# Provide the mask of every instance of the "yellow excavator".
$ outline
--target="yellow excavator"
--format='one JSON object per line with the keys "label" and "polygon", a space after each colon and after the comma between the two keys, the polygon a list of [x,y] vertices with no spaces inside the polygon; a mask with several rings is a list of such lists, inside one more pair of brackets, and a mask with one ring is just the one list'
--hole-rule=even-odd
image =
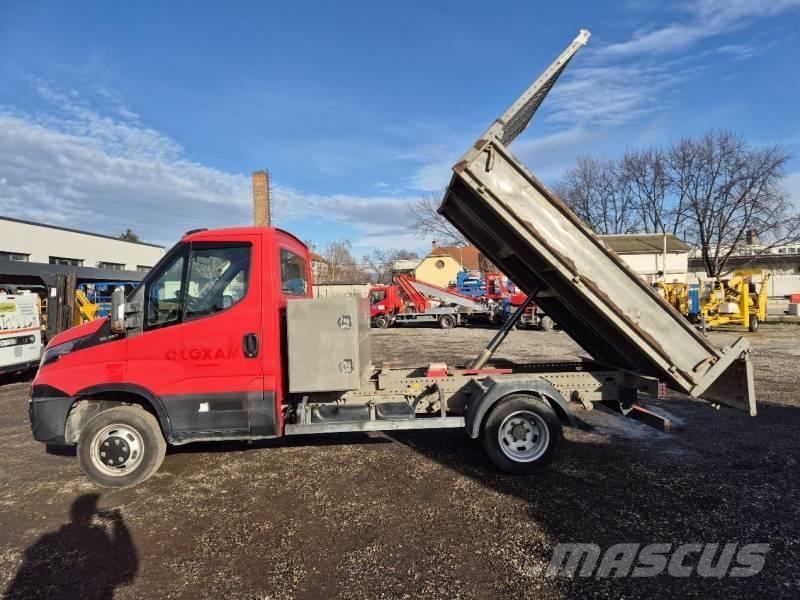
{"label": "yellow excavator", "polygon": [[766,321],[768,291],[769,271],[757,269],[735,271],[730,279],[714,281],[710,289],[701,296],[699,320],[704,329],[726,324],[738,324],[752,332],[757,331],[760,322]]}

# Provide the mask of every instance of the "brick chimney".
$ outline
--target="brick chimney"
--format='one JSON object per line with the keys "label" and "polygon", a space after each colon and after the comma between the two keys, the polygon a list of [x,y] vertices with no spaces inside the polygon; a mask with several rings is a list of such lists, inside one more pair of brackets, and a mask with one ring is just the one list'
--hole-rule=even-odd
{"label": "brick chimney", "polygon": [[760,241],[756,230],[748,230],[746,233],[746,245],[759,245]]}
{"label": "brick chimney", "polygon": [[270,226],[269,174],[267,170],[263,170],[252,172],[253,213],[255,226]]}

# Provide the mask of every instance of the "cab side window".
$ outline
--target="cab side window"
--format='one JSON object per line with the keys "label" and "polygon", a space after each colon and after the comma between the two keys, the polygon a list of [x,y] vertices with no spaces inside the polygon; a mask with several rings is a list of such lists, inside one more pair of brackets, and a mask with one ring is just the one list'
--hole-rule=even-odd
{"label": "cab side window", "polygon": [[280,262],[281,288],[284,295],[305,297],[308,293],[308,281],[306,261],[300,256],[286,249],[280,249]]}
{"label": "cab side window", "polygon": [[179,321],[183,312],[182,289],[182,284],[185,256],[182,252],[174,258],[148,286],[147,306],[145,323],[147,327],[159,327]]}
{"label": "cab side window", "polygon": [[242,300],[247,293],[249,278],[251,248],[249,244],[212,247],[193,246],[190,255],[185,296],[185,305],[184,320],[189,320],[214,314],[233,306]]}

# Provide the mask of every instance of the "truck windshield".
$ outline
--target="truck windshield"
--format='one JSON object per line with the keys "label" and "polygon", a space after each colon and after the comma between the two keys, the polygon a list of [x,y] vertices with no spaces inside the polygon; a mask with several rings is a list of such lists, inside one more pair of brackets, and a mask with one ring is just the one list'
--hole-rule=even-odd
{"label": "truck windshield", "polygon": [[371,295],[371,301],[370,299],[371,304],[375,304],[380,302],[384,300],[386,296],[385,290],[374,290]]}

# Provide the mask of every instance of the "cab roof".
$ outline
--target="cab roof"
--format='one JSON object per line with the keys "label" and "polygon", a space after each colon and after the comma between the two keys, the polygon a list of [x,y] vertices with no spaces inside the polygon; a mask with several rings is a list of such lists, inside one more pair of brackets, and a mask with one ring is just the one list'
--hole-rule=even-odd
{"label": "cab roof", "polygon": [[304,242],[288,231],[279,228],[259,226],[247,226],[245,227],[219,228],[217,229],[201,229],[191,230],[182,237],[181,241],[186,242],[199,241],[221,237],[241,235],[260,235],[268,231],[275,232],[288,237],[296,241],[305,247]]}

